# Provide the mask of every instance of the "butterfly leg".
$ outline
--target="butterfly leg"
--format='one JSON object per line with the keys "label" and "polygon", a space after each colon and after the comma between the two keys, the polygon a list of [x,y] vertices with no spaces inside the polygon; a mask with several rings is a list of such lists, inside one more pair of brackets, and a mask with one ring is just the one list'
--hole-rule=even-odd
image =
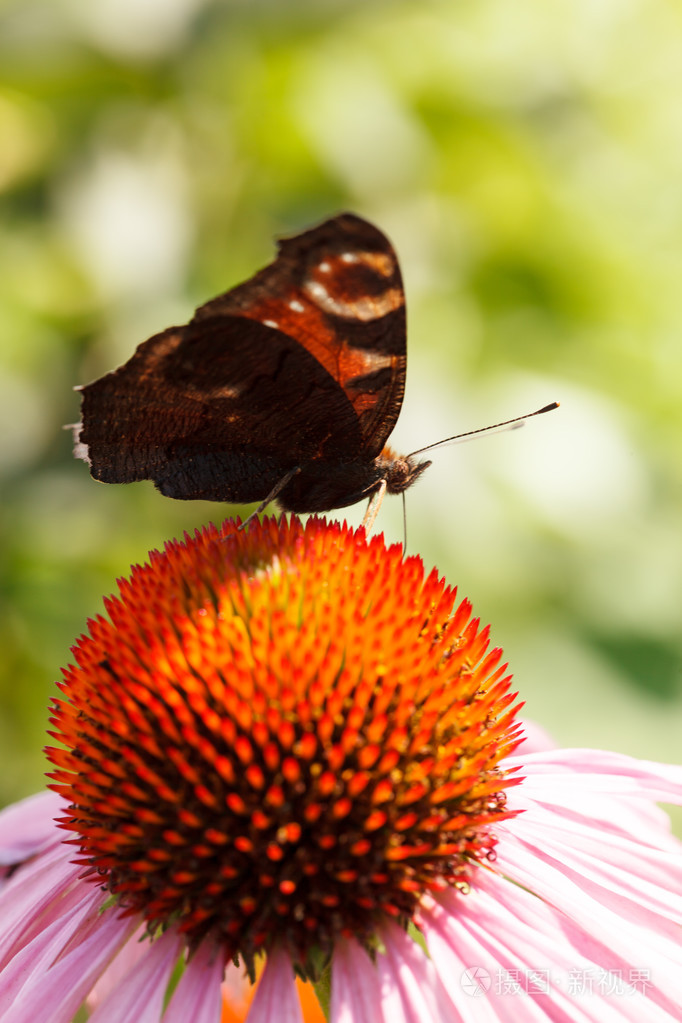
{"label": "butterfly leg", "polygon": [[274,500],[295,475],[301,472],[300,467],[295,467],[281,478],[266,497],[239,527],[239,531],[245,529],[252,520],[263,511],[270,502]]}
{"label": "butterfly leg", "polygon": [[376,491],[372,494],[364,517],[362,523],[366,533],[370,533],[387,489],[387,484],[386,480],[382,480]]}

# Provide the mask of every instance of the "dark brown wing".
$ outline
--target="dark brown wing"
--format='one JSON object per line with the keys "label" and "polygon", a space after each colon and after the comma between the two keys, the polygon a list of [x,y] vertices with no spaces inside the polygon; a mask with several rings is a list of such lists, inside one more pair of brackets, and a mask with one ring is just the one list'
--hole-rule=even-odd
{"label": "dark brown wing", "polygon": [[316,359],[292,338],[257,322],[223,315],[165,331],[140,345],[128,363],[82,389],[82,420],[76,453],[89,461],[94,478],[110,483],[152,479],[165,495],[178,498],[247,502],[263,499],[290,469],[320,457],[332,431],[345,435],[350,449],[358,450],[362,443],[357,417],[343,391]]}
{"label": "dark brown wing", "polygon": [[250,280],[201,307],[187,326],[168,329],[140,345],[128,363],[82,389],[82,419],[75,452],[89,461],[93,477],[108,483],[150,479],[168,496],[245,502],[264,499],[292,468],[340,462],[370,463],[383,447],[401,408],[405,373],[405,323],[404,300],[399,268],[391,245],[378,229],[347,213],[281,243],[277,259]]}
{"label": "dark brown wing", "polygon": [[[341,214],[301,234],[280,241],[276,260],[247,281],[196,310],[195,321],[226,314],[248,317],[288,334],[310,352],[343,389],[358,418],[364,454],[371,458],[380,453],[397,420],[403,400],[406,364],[406,326],[403,284],[396,255],[387,237],[370,223],[352,214]],[[360,452],[350,450],[341,423],[337,435],[325,448],[325,453],[352,456]]]}

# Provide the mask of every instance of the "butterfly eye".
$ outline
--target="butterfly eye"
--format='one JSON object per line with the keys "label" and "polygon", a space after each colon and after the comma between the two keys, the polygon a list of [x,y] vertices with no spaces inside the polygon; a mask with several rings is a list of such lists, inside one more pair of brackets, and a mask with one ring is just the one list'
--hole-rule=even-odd
{"label": "butterfly eye", "polygon": [[328,257],[312,265],[302,285],[303,292],[322,312],[346,319],[354,319],[366,322],[379,318],[401,307],[404,302],[403,290],[395,283],[396,263],[389,254],[370,251],[345,251],[337,255]]}

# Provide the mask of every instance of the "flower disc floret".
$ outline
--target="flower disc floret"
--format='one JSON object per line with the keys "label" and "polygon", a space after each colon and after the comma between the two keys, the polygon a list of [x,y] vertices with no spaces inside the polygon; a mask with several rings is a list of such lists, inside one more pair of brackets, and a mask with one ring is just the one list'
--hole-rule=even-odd
{"label": "flower disc floret", "polygon": [[306,523],[265,520],[241,532],[232,521],[170,544],[132,572],[73,649],[76,664],[67,668],[53,711],[54,736],[65,748],[51,748],[53,788],[66,798],[70,814],[61,821],[91,879],[106,888],[125,912],[143,915],[151,932],[176,924],[194,948],[208,936],[228,959],[240,955],[251,970],[256,953],[283,945],[300,973],[311,975],[339,938],[353,936],[370,948],[380,922],[390,917],[404,927],[415,914],[420,898],[448,887],[464,888],[475,865],[494,855],[493,823],[507,817],[505,789],[517,781],[498,766],[517,744],[516,708],[499,650],[489,651],[488,631],[434,572],[426,577],[421,562],[347,527],[311,519]]}

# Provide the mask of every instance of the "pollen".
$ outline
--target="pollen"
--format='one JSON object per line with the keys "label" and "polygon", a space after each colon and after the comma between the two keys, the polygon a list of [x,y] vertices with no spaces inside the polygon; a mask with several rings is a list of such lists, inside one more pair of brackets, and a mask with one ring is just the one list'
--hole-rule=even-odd
{"label": "pollen", "polygon": [[133,570],[78,642],[52,707],[52,788],[64,797],[68,810],[60,822],[88,879],[104,888],[125,914],[139,913],[151,935],[176,923],[192,948],[208,937],[227,959],[241,957],[252,974],[256,955],[278,944],[286,948],[301,975],[310,977],[339,937],[352,935],[370,947],[383,920],[391,918],[406,927],[416,915],[421,898],[448,885],[463,890],[476,867],[495,854],[494,824],[508,816],[504,792],[520,779],[505,774],[499,763],[520,741],[514,701],[502,656],[454,589],[380,538],[311,517],[304,526],[294,517],[290,523],[266,519],[243,532],[231,521],[170,544]]}

